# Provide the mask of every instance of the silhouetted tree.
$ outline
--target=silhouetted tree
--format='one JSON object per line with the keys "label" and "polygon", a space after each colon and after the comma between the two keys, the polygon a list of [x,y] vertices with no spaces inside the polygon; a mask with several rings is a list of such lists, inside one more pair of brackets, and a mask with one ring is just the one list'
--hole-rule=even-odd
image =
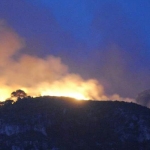
{"label": "silhouetted tree", "polygon": [[11,99],[19,99],[20,98],[21,99],[27,97],[27,95],[23,90],[19,89],[11,93]]}

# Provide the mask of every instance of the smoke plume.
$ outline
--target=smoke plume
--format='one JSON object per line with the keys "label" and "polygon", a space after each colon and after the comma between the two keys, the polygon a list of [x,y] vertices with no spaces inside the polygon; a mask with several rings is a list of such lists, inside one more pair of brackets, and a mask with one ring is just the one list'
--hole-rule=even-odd
{"label": "smoke plume", "polygon": [[[119,95],[115,94],[111,96],[105,95],[103,87],[96,79],[91,79],[87,80],[83,79],[80,75],[76,74],[70,73],[67,65],[63,64],[60,58],[52,56],[48,56],[44,58],[40,58],[36,56],[32,56],[25,54],[18,53],[25,45],[24,40],[20,37],[10,28],[2,21],[0,23],[0,88],[0,100],[4,100],[9,97],[11,92],[17,89],[21,89],[25,91],[28,95],[35,96],[43,95],[60,96],[64,96],[73,97],[79,99],[85,99],[106,100],[110,99],[115,100],[123,100]],[[130,99],[123,99],[127,101],[130,101]]]}

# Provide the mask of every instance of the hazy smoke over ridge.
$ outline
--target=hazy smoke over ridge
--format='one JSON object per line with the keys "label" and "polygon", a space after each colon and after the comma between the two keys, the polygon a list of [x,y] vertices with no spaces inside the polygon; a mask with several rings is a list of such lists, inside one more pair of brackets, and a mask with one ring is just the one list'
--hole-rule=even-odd
{"label": "hazy smoke over ridge", "polygon": [[[69,73],[68,67],[62,63],[60,58],[52,56],[48,56],[45,58],[41,58],[34,56],[27,55],[23,54],[14,59],[14,55],[15,57],[20,49],[24,47],[24,43],[23,39],[18,36],[13,30],[6,26],[4,22],[1,21],[0,24],[0,88],[0,100],[4,100],[9,97],[11,92],[17,89],[21,89],[25,90],[28,94],[32,96],[45,95],[64,96],[68,96],[77,98],[82,99],[93,99],[102,100],[113,99],[111,100],[119,99],[123,100],[117,94],[110,96],[105,96],[103,87],[98,81],[94,79],[84,80],[80,75],[76,74]],[[130,101],[130,99],[123,99],[125,100]]]}

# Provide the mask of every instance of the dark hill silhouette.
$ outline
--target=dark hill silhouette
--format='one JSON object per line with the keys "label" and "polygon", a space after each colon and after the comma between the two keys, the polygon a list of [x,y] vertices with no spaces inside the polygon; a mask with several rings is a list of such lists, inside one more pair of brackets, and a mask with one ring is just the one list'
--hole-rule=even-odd
{"label": "dark hill silhouette", "polygon": [[71,98],[59,97],[39,97],[35,98],[27,97],[26,98],[20,99],[16,102],[14,104],[10,103],[6,103],[5,105],[0,107],[0,150],[69,150],[134,150],[132,149],[141,150],[150,150],[150,109],[133,103],[120,102],[116,101],[78,101]]}

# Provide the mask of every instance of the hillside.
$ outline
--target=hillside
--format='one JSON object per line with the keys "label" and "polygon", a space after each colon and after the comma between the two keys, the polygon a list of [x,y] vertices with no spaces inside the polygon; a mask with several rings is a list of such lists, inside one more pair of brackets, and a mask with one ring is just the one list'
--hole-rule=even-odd
{"label": "hillside", "polygon": [[150,149],[150,109],[133,103],[105,101],[77,101],[73,99],[69,98],[59,97],[39,97],[35,98],[25,98],[19,100],[13,104],[7,103],[3,106],[0,107],[0,150],[134,150],[132,149],[141,150],[146,150]]}

